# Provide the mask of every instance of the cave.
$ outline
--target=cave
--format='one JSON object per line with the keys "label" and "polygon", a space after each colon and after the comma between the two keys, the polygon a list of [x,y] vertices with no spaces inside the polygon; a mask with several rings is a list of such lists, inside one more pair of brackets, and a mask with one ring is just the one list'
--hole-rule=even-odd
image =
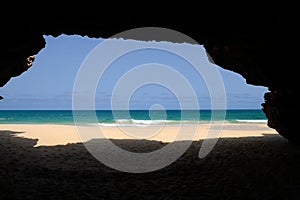
{"label": "cave", "polygon": [[[108,38],[120,32],[139,27],[161,27],[175,30],[189,36],[204,46],[207,51],[212,57],[215,63],[221,67],[241,74],[249,84],[268,87],[269,92],[264,95],[265,102],[261,106],[268,119],[268,126],[275,129],[282,136],[292,142],[299,142],[300,138],[296,130],[296,112],[297,108],[296,85],[297,75],[296,71],[297,49],[296,41],[298,37],[299,18],[294,16],[295,12],[280,4],[275,8],[266,3],[250,4],[236,3],[232,6],[227,2],[222,4],[206,3],[201,7],[191,5],[187,7],[183,6],[165,7],[154,5],[145,6],[138,8],[124,5],[121,9],[105,4],[98,6],[81,2],[80,4],[54,3],[37,4],[25,2],[17,6],[9,3],[1,8],[9,13],[9,15],[1,11],[1,22],[2,28],[0,37],[2,58],[0,70],[0,87],[2,87],[13,77],[19,76],[31,67],[37,54],[45,47],[44,35],[58,36],[62,34],[87,36],[91,38],[96,37]],[[175,38],[170,38],[170,42],[188,42]],[[284,11],[288,11],[290,15],[281,15]],[[140,40],[145,38],[129,38]]]}

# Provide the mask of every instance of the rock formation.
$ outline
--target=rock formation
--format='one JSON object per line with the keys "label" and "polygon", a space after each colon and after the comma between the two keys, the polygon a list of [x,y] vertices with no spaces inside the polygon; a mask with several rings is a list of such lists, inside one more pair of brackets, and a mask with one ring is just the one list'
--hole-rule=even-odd
{"label": "rock formation", "polygon": [[[34,56],[46,45],[43,35],[57,36],[61,34],[106,38],[118,33],[134,28],[151,26],[169,28],[186,34],[204,46],[217,65],[241,74],[246,80],[248,84],[259,85],[268,87],[270,92],[265,95],[265,103],[261,106],[268,119],[268,125],[276,130],[283,136],[292,141],[299,141],[299,137],[296,131],[296,123],[292,116],[298,115],[295,96],[297,92],[296,87],[297,74],[295,64],[298,59],[296,54],[297,50],[296,40],[299,35],[297,28],[299,21],[292,9],[297,7],[292,5],[288,7],[281,4],[275,9],[262,1],[258,4],[246,4],[238,3],[231,5],[226,2],[222,4],[205,4],[201,7],[192,5],[188,7],[180,6],[176,7],[146,6],[140,8],[125,6],[117,10],[114,5],[95,5],[82,2],[78,4],[53,4],[32,4],[25,2],[21,5],[8,5],[1,7],[10,14],[1,13],[1,50],[2,60],[0,64],[0,87],[6,84],[11,77],[18,76],[29,68],[34,60]],[[281,14],[287,11],[291,16]]]}

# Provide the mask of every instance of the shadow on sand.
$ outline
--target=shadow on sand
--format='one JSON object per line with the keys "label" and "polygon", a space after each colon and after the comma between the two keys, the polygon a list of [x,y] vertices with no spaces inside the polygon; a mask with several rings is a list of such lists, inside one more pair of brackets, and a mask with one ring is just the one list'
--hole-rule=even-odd
{"label": "shadow on sand", "polygon": [[[82,143],[53,146],[46,146],[34,147],[38,140],[16,137],[14,132],[4,129],[0,134],[0,199],[32,199],[66,199],[74,200],[103,199],[238,199],[300,199],[300,147],[292,145],[278,135],[259,137],[235,138],[220,138],[212,151],[203,159],[198,159],[198,154],[202,141],[193,142],[189,149],[176,161],[170,165],[158,171],[136,174],[121,172],[105,166],[88,153]],[[113,140],[114,143],[121,147],[134,152],[143,151],[152,151],[162,147],[166,144],[157,141],[135,140]]]}

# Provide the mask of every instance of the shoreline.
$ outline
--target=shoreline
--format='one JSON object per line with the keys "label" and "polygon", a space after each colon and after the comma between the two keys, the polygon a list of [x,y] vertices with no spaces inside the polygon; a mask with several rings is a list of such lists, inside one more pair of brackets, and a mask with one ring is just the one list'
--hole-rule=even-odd
{"label": "shoreline", "polygon": [[[251,122],[253,123],[241,122],[233,123],[226,122],[223,124],[217,124],[211,128],[209,123],[202,123],[198,125],[180,126],[181,125],[163,126],[155,125],[138,127],[130,126],[126,127],[108,126],[80,126],[61,124],[0,124],[0,130],[5,131],[13,131],[18,132],[15,137],[20,137],[34,139],[38,140],[36,146],[49,146],[64,145],[74,143],[79,143],[87,141],[91,139],[101,139],[105,138],[112,139],[139,139],[152,140],[164,142],[169,142],[187,140],[197,141],[202,139],[211,138],[228,138],[251,137],[256,137],[270,135],[279,135],[274,129],[268,127],[266,123],[259,123]],[[91,127],[95,133],[95,130],[101,131],[101,134],[89,134],[84,132],[91,132]]]}

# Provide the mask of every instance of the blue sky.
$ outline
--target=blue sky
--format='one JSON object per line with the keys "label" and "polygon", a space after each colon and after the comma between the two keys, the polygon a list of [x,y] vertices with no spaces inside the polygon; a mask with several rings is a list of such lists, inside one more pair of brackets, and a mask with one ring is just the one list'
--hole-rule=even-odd
{"label": "blue sky", "polygon": [[[0,93],[4,98],[0,103],[0,110],[11,109],[23,110],[44,109],[72,109],[72,96],[74,83],[78,70],[89,54],[93,49],[103,41],[102,39],[91,38],[78,36],[68,36],[62,35],[56,38],[49,36],[44,36],[47,43],[45,48],[39,52],[31,68],[20,76],[11,79],[4,87],[0,88]],[[146,79],[152,74],[147,73],[143,76],[131,78],[132,83],[118,82],[125,74],[135,66],[154,62],[163,64],[175,69],[188,80],[196,95],[201,109],[210,109],[210,98],[208,90],[202,78],[198,75],[190,64],[169,53],[154,49],[146,50],[132,52],[121,57],[108,67],[101,79],[97,88],[95,98],[96,109],[111,109],[112,94],[120,104],[129,104],[129,109],[149,109],[151,106],[160,104],[167,109],[176,109],[180,108],[180,101],[189,101],[189,95],[184,88],[176,94],[169,88],[155,83],[142,85],[133,92],[129,99],[122,99],[122,95],[112,93],[114,87],[118,84],[122,84],[122,86],[133,83],[136,81]],[[248,85],[243,77],[238,74],[223,69],[218,66],[208,62],[204,51],[199,53],[199,57],[203,58],[203,67],[214,67],[219,71],[223,80],[226,93],[227,109],[260,109],[264,93],[268,91],[266,87],[258,86]],[[177,88],[183,87],[180,83],[175,77],[170,77],[172,87]],[[122,41],[122,45],[132,42],[139,43],[139,41]],[[160,43],[159,45],[169,46],[170,44]],[[161,75],[162,71],[153,72]]]}

